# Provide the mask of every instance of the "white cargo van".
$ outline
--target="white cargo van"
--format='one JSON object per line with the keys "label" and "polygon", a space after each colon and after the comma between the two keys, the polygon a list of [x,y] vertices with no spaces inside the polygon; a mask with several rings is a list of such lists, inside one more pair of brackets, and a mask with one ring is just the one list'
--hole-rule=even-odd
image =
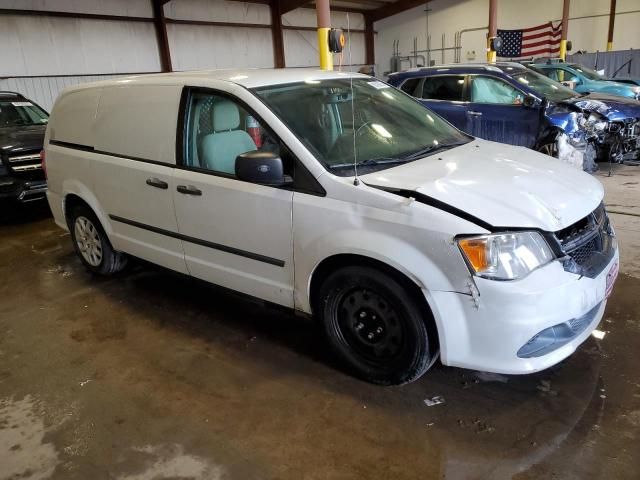
{"label": "white cargo van", "polygon": [[572,353],[599,323],[619,267],[617,244],[603,205],[603,188],[598,181],[549,157],[526,149],[476,139],[460,132],[402,92],[364,75],[294,69],[197,72],[140,76],[65,89],[53,108],[44,143],[49,202],[58,226],[69,229],[77,252],[89,271],[107,275],[123,268],[129,255],[262,299],[314,315],[323,323],[329,344],[354,375],[379,384],[399,384],[419,378],[439,356],[445,365],[514,374],[533,372],[552,366]]}

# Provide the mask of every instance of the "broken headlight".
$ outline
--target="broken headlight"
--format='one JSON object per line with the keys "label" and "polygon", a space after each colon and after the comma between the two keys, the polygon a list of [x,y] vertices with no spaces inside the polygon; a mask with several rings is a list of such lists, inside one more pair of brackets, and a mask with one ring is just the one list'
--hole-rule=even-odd
{"label": "broken headlight", "polygon": [[591,133],[597,132],[598,133],[603,132],[606,128],[608,124],[607,120],[603,117],[593,112],[592,112],[587,115],[582,115],[579,120],[580,126],[584,128],[586,132]]}
{"label": "broken headlight", "polygon": [[461,238],[456,241],[472,273],[481,277],[496,280],[513,280],[523,278],[535,269],[552,261],[555,257],[547,243],[540,233],[533,231],[524,231],[485,235],[475,237]]}

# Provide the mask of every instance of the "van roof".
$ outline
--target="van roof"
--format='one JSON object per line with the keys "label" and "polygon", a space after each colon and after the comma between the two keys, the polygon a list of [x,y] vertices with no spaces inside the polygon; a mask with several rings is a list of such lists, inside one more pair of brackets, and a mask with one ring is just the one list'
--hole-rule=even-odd
{"label": "van roof", "polygon": [[225,81],[238,84],[248,88],[299,82],[307,80],[317,80],[335,78],[372,78],[366,75],[352,72],[327,71],[310,68],[290,68],[286,69],[228,69],[191,71],[155,74],[137,75],[79,85],[69,88],[68,90],[123,84],[154,85],[182,84],[186,85],[196,81],[200,84],[206,84],[207,80]]}

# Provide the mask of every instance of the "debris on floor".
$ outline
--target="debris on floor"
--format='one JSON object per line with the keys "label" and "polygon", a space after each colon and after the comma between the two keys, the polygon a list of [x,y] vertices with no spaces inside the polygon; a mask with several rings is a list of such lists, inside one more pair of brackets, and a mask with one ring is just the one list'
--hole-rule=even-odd
{"label": "debris on floor", "polygon": [[62,266],[61,265],[57,265],[55,266],[50,268],[45,271],[49,274],[58,274],[62,276],[64,278],[70,277],[73,273]]}
{"label": "debris on floor", "polygon": [[474,374],[477,379],[483,382],[495,382],[506,383],[510,380],[508,376],[496,373],[476,371]]}
{"label": "debris on floor", "polygon": [[541,392],[545,394],[547,394],[551,396],[557,396],[557,391],[553,390],[551,387],[551,382],[548,380],[541,380],[539,385],[535,388]]}
{"label": "debris on floor", "polygon": [[433,396],[435,397],[425,399],[424,402],[428,407],[445,403],[445,401],[444,397],[440,396]]}

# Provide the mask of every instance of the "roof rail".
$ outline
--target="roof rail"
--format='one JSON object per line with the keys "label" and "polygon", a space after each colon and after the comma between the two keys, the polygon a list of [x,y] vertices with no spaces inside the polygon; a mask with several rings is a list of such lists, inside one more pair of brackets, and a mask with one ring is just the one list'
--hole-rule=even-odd
{"label": "roof rail", "polygon": [[485,70],[495,70],[496,67],[523,67],[519,62],[513,62],[505,61],[503,62],[498,62],[494,64],[482,63],[469,63],[459,64],[461,63],[436,65],[427,67],[421,67],[408,70],[413,71],[427,70],[438,69],[461,68],[481,68]]}

